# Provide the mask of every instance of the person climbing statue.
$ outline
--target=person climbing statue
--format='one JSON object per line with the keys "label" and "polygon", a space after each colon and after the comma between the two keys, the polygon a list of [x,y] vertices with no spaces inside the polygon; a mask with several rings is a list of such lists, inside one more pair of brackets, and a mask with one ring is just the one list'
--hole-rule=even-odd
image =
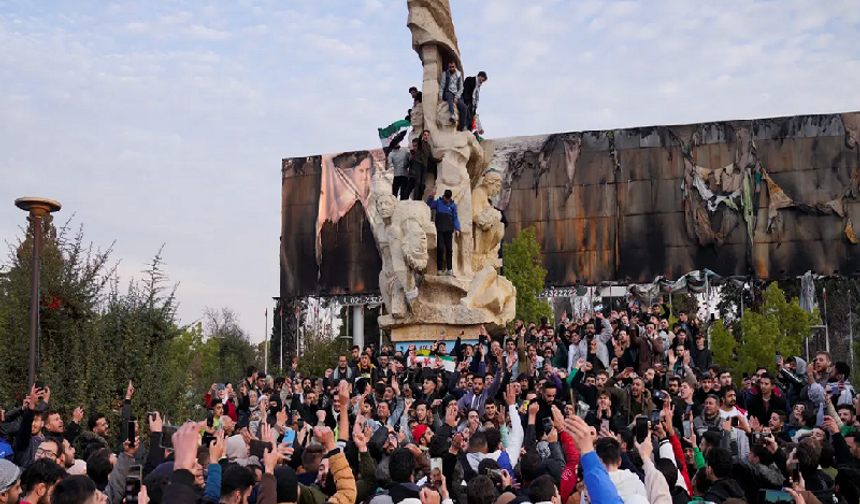
{"label": "person climbing statue", "polygon": [[460,235],[460,225],[457,213],[457,206],[452,197],[453,195],[450,189],[445,190],[441,199],[435,199],[436,190],[432,189],[429,194],[427,202],[431,209],[436,211],[435,223],[437,231],[437,267],[439,276],[453,276],[453,237]]}
{"label": "person climbing statue", "polygon": [[452,124],[457,122],[454,115],[454,107],[457,107],[459,114],[458,131],[462,131],[466,125],[467,118],[466,105],[462,98],[464,84],[462,76],[456,67],[456,63],[452,61],[448,65],[448,71],[443,73],[440,79],[439,103],[447,101]]}

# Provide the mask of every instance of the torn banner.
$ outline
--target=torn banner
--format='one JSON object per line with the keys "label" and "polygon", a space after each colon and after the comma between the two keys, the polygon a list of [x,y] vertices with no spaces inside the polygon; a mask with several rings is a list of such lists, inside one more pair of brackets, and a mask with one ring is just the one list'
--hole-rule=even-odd
{"label": "torn banner", "polygon": [[322,259],[321,234],[323,224],[328,221],[335,223],[351,209],[356,201],[360,201],[366,206],[371,184],[372,170],[372,158],[369,154],[359,162],[351,166],[347,165],[337,166],[332,155],[322,155],[321,160],[321,190],[316,227],[316,262],[320,266]]}

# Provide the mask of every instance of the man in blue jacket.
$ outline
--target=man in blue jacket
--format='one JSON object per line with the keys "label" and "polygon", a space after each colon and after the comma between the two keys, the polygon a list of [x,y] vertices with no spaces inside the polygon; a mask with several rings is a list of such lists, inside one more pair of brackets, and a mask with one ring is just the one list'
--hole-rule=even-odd
{"label": "man in blue jacket", "polygon": [[427,202],[431,209],[436,211],[435,222],[437,230],[437,263],[438,275],[453,276],[453,236],[460,236],[460,225],[457,213],[457,206],[452,197],[452,190],[446,189],[441,199],[435,199],[435,189],[430,191]]}

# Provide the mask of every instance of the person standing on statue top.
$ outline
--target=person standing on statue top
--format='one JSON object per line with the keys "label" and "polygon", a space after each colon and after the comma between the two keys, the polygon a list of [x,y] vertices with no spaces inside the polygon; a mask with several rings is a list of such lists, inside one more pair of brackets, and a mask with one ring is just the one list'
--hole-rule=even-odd
{"label": "person standing on statue top", "polygon": [[443,73],[440,79],[439,103],[447,101],[452,125],[456,122],[454,114],[454,108],[456,104],[459,114],[458,131],[463,131],[467,119],[466,106],[462,99],[464,84],[462,76],[458,70],[455,62],[449,62],[448,67],[448,71]]}
{"label": "person standing on statue top", "polygon": [[392,190],[395,197],[399,195],[399,199],[404,200],[408,199],[409,194],[408,173],[410,161],[410,153],[400,147],[399,143],[394,143],[388,157],[389,164],[393,172],[393,183]]}
{"label": "person standing on statue top", "polygon": [[435,199],[435,189],[432,189],[428,197],[427,202],[431,209],[436,211],[435,222],[437,230],[437,267],[439,276],[453,276],[453,236],[460,236],[460,225],[457,213],[457,207],[452,197],[452,193],[450,189],[445,190],[441,199]]}
{"label": "person standing on statue top", "polygon": [[413,139],[413,144],[412,155],[408,175],[408,189],[410,193],[414,190],[413,200],[417,201],[421,201],[424,195],[426,178],[431,166],[435,176],[436,172],[436,166],[444,157],[444,153],[437,158],[433,158],[430,142],[430,132],[425,129],[420,137]]}
{"label": "person standing on statue top", "polygon": [[[463,100],[468,112],[468,119],[465,126],[471,131],[476,129],[475,122],[477,115],[477,110],[481,86],[487,79],[487,73],[481,70],[475,77],[467,77],[464,81]],[[481,130],[479,134],[484,134]]]}

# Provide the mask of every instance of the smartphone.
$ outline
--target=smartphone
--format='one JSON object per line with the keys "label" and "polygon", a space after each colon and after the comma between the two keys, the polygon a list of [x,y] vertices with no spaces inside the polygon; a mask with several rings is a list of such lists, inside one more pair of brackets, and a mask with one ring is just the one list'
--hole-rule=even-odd
{"label": "smartphone", "polygon": [[303,419],[299,418],[297,422],[297,425],[300,430],[304,428],[305,424],[305,422]]}
{"label": "smartphone", "polygon": [[207,426],[209,427],[213,427],[214,425],[214,411],[210,410],[207,415]]}
{"label": "smartphone", "polygon": [[127,424],[127,441],[133,445],[137,436],[137,428],[136,421],[130,420]]}
{"label": "smartphone", "polygon": [[760,489],[758,502],[764,504],[794,503],[794,498],[787,492],[782,490]]}
{"label": "smartphone", "polygon": [[162,429],[161,447],[165,449],[173,449],[172,440],[172,436],[180,427],[169,425],[164,425]]}
{"label": "smartphone", "polygon": [[650,434],[650,420],[646,417],[637,417],[635,424],[635,431],[637,442],[642,443]]}
{"label": "smartphone", "polygon": [[36,380],[34,383],[36,390],[44,389],[45,388],[44,383],[40,380]]}
{"label": "smartphone", "polygon": [[141,488],[141,480],[139,475],[129,475],[126,481],[126,491],[125,498],[124,502],[128,504],[138,502],[138,496],[140,492]]}
{"label": "smartphone", "polygon": [[147,423],[148,423],[155,419],[155,418],[157,414],[156,412],[148,412],[146,413],[147,419]]}
{"label": "smartphone", "polygon": [[602,419],[604,420],[601,420],[601,430],[605,429],[608,430],[610,429],[610,420],[606,419]]}
{"label": "smartphone", "polygon": [[215,436],[207,433],[204,433],[201,439],[201,445],[209,447],[215,440]]}
{"label": "smartphone", "polygon": [[775,356],[776,364],[779,365],[780,357],[781,355],[779,350],[776,350],[775,352]]}
{"label": "smartphone", "polygon": [[443,459],[440,457],[434,457],[436,458],[431,458],[430,463],[431,461],[431,471],[438,469],[441,473],[442,469]]}
{"label": "smartphone", "polygon": [[289,429],[286,429],[283,437],[282,443],[286,443],[292,446],[294,442],[296,437],[296,433],[295,430],[291,429],[287,428]]}
{"label": "smartphone", "polygon": [[487,469],[487,475],[492,478],[496,478],[501,479],[502,477],[502,473],[500,469]]}
{"label": "smartphone", "polygon": [[687,438],[691,437],[692,433],[692,429],[691,422],[687,420],[683,420],[682,423],[684,433],[684,437]]}
{"label": "smartphone", "polygon": [[256,456],[262,461],[264,457],[265,452],[272,449],[272,445],[271,442],[268,442],[252,439],[250,443],[250,456]]}
{"label": "smartphone", "polygon": [[552,429],[553,425],[551,419],[547,418],[543,418],[543,425],[544,431],[545,433],[549,433]]}
{"label": "smartphone", "polygon": [[799,482],[801,477],[800,474],[799,469],[799,465],[797,462],[793,462],[795,463],[792,463],[790,469],[792,482],[797,483]]}
{"label": "smartphone", "polygon": [[739,427],[740,423],[738,416],[734,416],[732,417],[731,418],[731,426],[734,427]]}
{"label": "smartphone", "polygon": [[655,423],[660,421],[660,410],[653,410],[650,415],[650,419],[652,423]]}

